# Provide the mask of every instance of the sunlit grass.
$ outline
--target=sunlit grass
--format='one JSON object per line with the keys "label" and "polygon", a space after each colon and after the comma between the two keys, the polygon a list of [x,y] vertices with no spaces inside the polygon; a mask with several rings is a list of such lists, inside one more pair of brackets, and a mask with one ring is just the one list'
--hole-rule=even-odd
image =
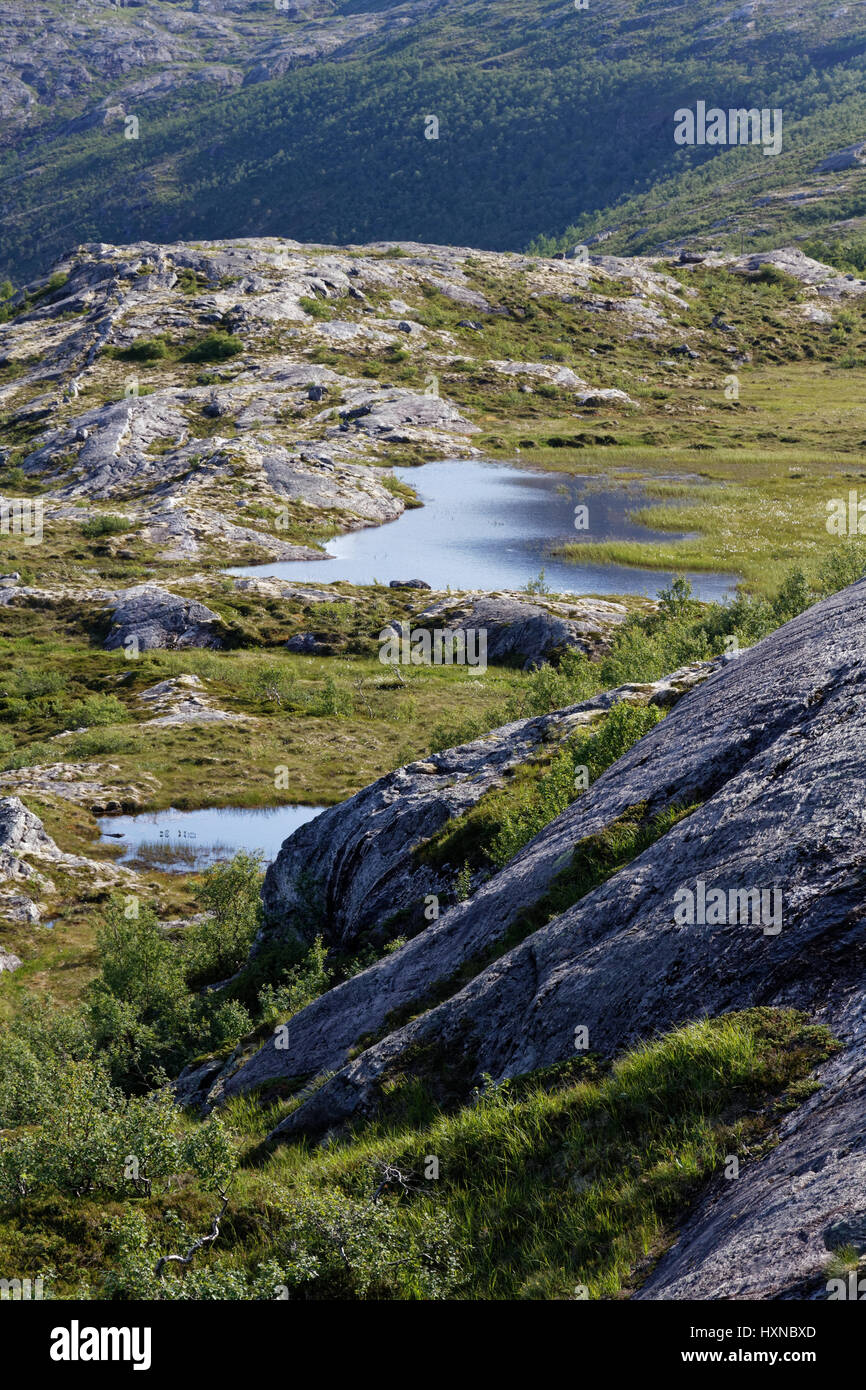
{"label": "sunlit grass", "polygon": [[[643,1262],[658,1255],[673,1235],[672,1221],[729,1154],[740,1153],[745,1161],[767,1137],[775,1115],[804,1098],[805,1077],[834,1048],[827,1033],[789,1011],[757,1009],[691,1024],[626,1054],[610,1068],[582,1060],[488,1091],[482,1099],[455,1112],[422,1118],[426,1101],[411,1077],[398,1078],[409,1119],[375,1126],[347,1142],[312,1150],[296,1144],[280,1147],[262,1168],[245,1168],[240,1177],[241,1202],[258,1203],[273,1185],[282,1191],[337,1188],[355,1197],[370,1196],[378,1165],[391,1162],[413,1177],[407,1208],[433,1202],[453,1217],[466,1258],[468,1276],[463,1297],[575,1299],[582,1285],[590,1298],[618,1297],[631,1286]],[[249,1140],[274,1113],[257,1114],[254,1100],[233,1101],[226,1116]],[[439,1158],[439,1180],[425,1182],[421,1176],[427,1154]]]}

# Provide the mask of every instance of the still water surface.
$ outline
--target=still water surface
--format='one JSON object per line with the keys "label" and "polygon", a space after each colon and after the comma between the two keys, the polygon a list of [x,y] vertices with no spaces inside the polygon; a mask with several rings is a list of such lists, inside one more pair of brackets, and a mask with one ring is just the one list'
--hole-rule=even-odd
{"label": "still water surface", "polygon": [[[397,477],[414,488],[424,506],[407,510],[394,522],[334,537],[326,546],[333,558],[325,561],[275,562],[227,570],[232,575],[274,575],[289,581],[319,583],[340,580],[360,584],[415,578],[423,579],[435,589],[478,590],[521,589],[544,568],[546,585],[554,593],[634,594],[653,595],[673,577],[658,570],[591,564],[571,564],[550,555],[551,548],[561,541],[600,540],[672,540],[675,533],[659,533],[632,522],[627,515],[646,500],[633,486],[590,492],[579,479],[472,460],[449,460],[393,470]],[[696,597],[706,600],[723,598],[734,587],[731,574],[689,574]],[[590,531],[575,531],[574,508],[581,502],[589,507]]]}

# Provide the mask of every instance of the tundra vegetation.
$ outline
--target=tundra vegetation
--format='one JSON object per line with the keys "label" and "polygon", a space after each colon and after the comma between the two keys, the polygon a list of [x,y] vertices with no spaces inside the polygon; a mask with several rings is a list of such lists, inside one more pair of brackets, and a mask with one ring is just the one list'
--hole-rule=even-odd
{"label": "tundra vegetation", "polygon": [[[33,954],[3,988],[5,1025],[0,1034],[0,1264],[44,1276],[51,1295],[102,1298],[555,1298],[624,1296],[669,1242],[677,1217],[732,1153],[755,1157],[771,1142],[778,1119],[814,1089],[813,1068],[834,1051],[829,1034],[793,1012],[760,1009],[691,1025],[607,1063],[591,1055],[448,1103],[418,1075],[393,1078],[382,1111],[326,1150],[299,1143],[270,1148],[265,1136],[296,1102],[280,1093],[245,1096],[203,1120],[177,1108],[168,1081],[188,1062],[258,1041],[320,994],[375,960],[368,947],[353,959],[323,946],[291,944],[247,962],[261,919],[259,862],[240,855],[200,875],[147,874],[147,901],[129,918],[119,897],[82,904],[70,883],[51,934],[32,928]],[[504,672],[494,681],[483,715],[472,705],[470,733],[511,717],[557,709],[625,678],[648,681],[673,665],[718,652],[731,634],[747,644],[864,570],[861,552],[847,545],[810,576],[795,569],[774,596],[698,605],[681,581],[662,593],[657,610],[628,619],[601,663],[576,655],[532,673]],[[431,714],[451,720],[464,675],[453,668],[413,670],[406,690],[375,692],[374,657],[352,656],[333,683],[340,715],[320,711],[325,658],[312,678],[295,660],[239,651],[146,655],[134,678],[137,687],[190,665],[218,681],[223,698],[262,717],[279,694],[275,720],[309,724],[308,750],[343,733],[357,751],[392,699],[412,701],[417,713],[394,723],[417,754],[430,746]],[[4,726],[21,742],[84,719],[93,738],[112,734],[111,756],[129,777],[179,764],[161,800],[177,803],[203,755],[218,759],[224,795],[228,768],[249,769],[237,748],[151,730],[130,748],[140,722],[124,685],[119,696],[89,695],[101,664],[81,661],[80,635],[66,650],[47,636],[20,643],[33,657],[6,690]],[[527,767],[421,850],[491,873],[577,795],[573,770],[586,765],[595,778],[663,715],[653,707],[620,705],[550,758]],[[507,946],[574,901],[665,832],[676,816],[649,827],[637,816],[585,851]],[[219,1240],[182,1275],[156,1266],[161,1256],[188,1248],[226,1203]],[[65,847],[94,849],[92,818],[82,809],[69,818],[55,806],[46,820]],[[181,930],[161,925],[169,909],[202,914]],[[374,717],[352,697],[359,675],[376,702]],[[266,764],[279,746],[276,729],[260,755]]]}
{"label": "tundra vegetation", "polygon": [[[154,249],[108,253],[109,271],[136,303],[103,343],[74,394],[45,405],[49,335],[77,335],[82,304],[63,295],[93,271],[93,252],[76,253],[67,270],[4,297],[0,311],[13,350],[0,368],[0,489],[47,505],[43,543],[3,533],[0,620],[0,793],[19,796],[63,852],[106,871],[82,876],[66,858],[50,868],[50,921],[0,917],[0,944],[23,961],[0,978],[0,1270],[43,1277],[54,1296],[201,1298],[382,1298],[619,1297],[633,1289],[725,1154],[755,1155],[773,1143],[777,1119],[808,1095],[833,1039],[796,1013],[761,1009],[693,1023],[611,1060],[591,1055],[500,1085],[477,1080],[447,1098],[422,1074],[391,1076],[380,1112],[321,1147],[266,1138],[299,1103],[301,1082],[241,1098],[206,1117],[179,1108],[169,1087],[182,1068],[259,1047],[279,1025],[404,942],[392,933],[351,953],[327,945],[310,891],[311,939],[259,950],[261,863],[244,853],[203,873],[179,860],[170,874],[143,854],[130,879],[111,879],[118,850],[100,838],[95,808],[111,800],[148,810],[336,804],[384,774],[515,721],[549,714],[629,683],[637,692],[555,746],[545,747],[414,851],[419,864],[453,870],[457,900],[473,895],[581,793],[581,769],[594,781],[665,716],[641,688],[688,664],[733,655],[866,572],[863,541],[828,535],[826,502],[861,486],[866,415],[859,375],[866,358],[865,295],[820,299],[788,270],[660,261],[591,266],[573,285],[545,258],[459,253],[459,290],[489,305],[485,311],[437,288],[433,252],[387,245],[357,256],[362,295],[301,293],[269,321],[206,301],[228,290],[205,250],[171,248],[158,292]],[[223,567],[262,559],[265,540],[320,551],[328,536],[418,504],[412,488],[387,470],[441,456],[458,436],[397,425],[364,434],[359,392],[422,402],[432,372],[444,401],[477,429],[453,447],[556,471],[568,487],[634,490],[633,520],[672,538],[593,541],[576,534],[565,557],[658,570],[656,599],[622,595],[625,618],[585,651],[572,647],[533,671],[507,665],[382,667],[377,636],[389,622],[417,620],[431,596],[382,582],[287,586],[242,588]],[[547,894],[516,921],[505,951],[658,842],[696,808],[637,806],[580,845]],[[108,651],[111,593],[149,581],[210,609],[220,646]],[[267,421],[268,449],[318,451],[304,479],[340,472],[345,491],[322,507],[261,480],[259,425],[233,391],[271,404],[265,374],[296,367],[325,377],[283,396]],[[122,408],[133,372],[139,406],[183,410],[140,447],[135,478],[95,483],[86,466],[108,409]],[[187,550],[153,520],[154,497],[175,480],[235,531],[195,533]],[[154,722],[153,687],[184,679],[226,719]],[[739,587],[727,602],[699,603],[683,571],[722,571]],[[160,1257],[189,1247],[220,1216],[220,1236],[180,1275]],[[281,292],[273,245],[248,248]],[[636,333],[635,304],[663,316],[647,334]],[[556,604],[543,579],[527,582],[527,601]],[[860,269],[854,240],[830,264]],[[315,271],[328,269],[331,252],[305,248]],[[313,633],[313,655],[286,645]],[[724,394],[731,372],[739,376],[738,400]]]}

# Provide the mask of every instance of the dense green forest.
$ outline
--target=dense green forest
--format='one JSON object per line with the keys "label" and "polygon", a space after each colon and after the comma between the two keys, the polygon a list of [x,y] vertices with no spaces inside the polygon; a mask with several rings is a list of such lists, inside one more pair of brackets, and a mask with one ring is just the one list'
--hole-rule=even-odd
{"label": "dense green forest", "polygon": [[[346,57],[293,68],[279,78],[216,94],[208,83],[182,85],[140,107],[139,138],[126,139],[122,118],[90,130],[70,130],[69,109],[48,106],[0,157],[0,194],[4,207],[0,272],[20,284],[77,242],[188,239],[274,233],[320,243],[411,239],[520,250],[539,237],[552,237],[551,246],[609,225],[626,223],[628,251],[646,250],[659,240],[742,212],[734,186],[746,179],[750,195],[781,175],[800,179],[821,155],[864,136],[866,36],[851,31],[855,20],[831,4],[818,4],[794,23],[784,4],[759,10],[747,31],[740,23],[719,24],[716,0],[670,8],[634,0],[581,10],[545,0],[514,0],[501,6],[442,3],[402,28],[374,34]],[[782,108],[786,127],[783,155],[769,160],[759,149],[682,148],[673,143],[673,112],[696,102]],[[838,216],[857,216],[865,199],[856,176],[838,196]],[[366,0],[349,0],[327,22],[339,25],[341,15],[389,8]],[[425,137],[430,114],[439,118],[438,140]]]}

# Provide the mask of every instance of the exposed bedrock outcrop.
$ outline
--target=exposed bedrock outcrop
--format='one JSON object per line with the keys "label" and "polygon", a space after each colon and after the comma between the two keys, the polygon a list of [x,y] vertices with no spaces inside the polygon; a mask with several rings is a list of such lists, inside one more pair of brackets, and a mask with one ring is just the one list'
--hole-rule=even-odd
{"label": "exposed bedrock outcrop", "polygon": [[348,947],[369,931],[396,918],[413,934],[425,927],[424,900],[427,894],[450,896],[451,880],[461,864],[434,869],[412,853],[450,820],[470,810],[489,791],[502,785],[513,770],[596,720],[617,701],[668,705],[714,670],[717,663],[703,662],[674,673],[658,683],[624,686],[552,714],[510,723],[475,741],[412,763],[384,776],[343,803],[329,809],[290,836],[266,874],[263,896],[270,927],[264,939],[296,930],[309,938],[320,931],[329,943]]}
{"label": "exposed bedrock outcrop", "polygon": [[[485,634],[486,659],[493,663],[517,665],[530,670],[553,660],[570,648],[594,653],[608,644],[613,630],[629,616],[625,605],[601,599],[583,598],[571,602],[529,603],[512,595],[490,596],[470,593],[462,598],[448,597],[438,600],[418,614],[409,626],[413,632],[422,626],[455,634],[476,632]],[[396,630],[403,630],[401,624],[394,623]]]}
{"label": "exposed bedrock outcrop", "polygon": [[731,273],[753,275],[770,266],[789,275],[808,289],[814,290],[822,298],[837,301],[844,297],[858,297],[866,292],[866,281],[852,275],[844,274],[806,255],[799,247],[784,247],[765,252],[750,253],[734,258],[707,257],[707,263],[713,265],[726,263]]}
{"label": "exposed bedrock outcrop", "polygon": [[[210,1090],[212,1101],[270,1080],[335,1072],[279,1126],[282,1133],[320,1134],[373,1110],[389,1073],[412,1070],[427,1052],[467,1078],[517,1074],[573,1055],[576,1027],[588,1027],[591,1048],[607,1055],[689,1019],[755,1004],[799,1007],[832,1026],[845,1048],[825,1069],[825,1089],[787,1121],[780,1148],[745,1170],[749,1178],[713,1190],[645,1290],[667,1297],[801,1293],[862,1216],[866,1153],[862,1122],[864,1043],[863,977],[866,964],[863,713],[866,699],[866,582],[821,603],[713,674],[488,883],[391,956],[329,993],[290,1020],[280,1040],[227,1067]],[[602,885],[482,969],[446,1001],[423,1011],[432,989],[500,941],[520,910],[536,905],[581,840],[605,828],[638,802],[651,812],[676,804],[698,807]],[[738,920],[731,892],[772,891],[770,921]],[[683,890],[698,891],[723,891],[724,913],[682,920]],[[380,1038],[349,1062],[349,1052],[371,1037]]]}
{"label": "exposed bedrock outcrop", "polygon": [[[32,925],[39,922],[45,909],[45,903],[36,899],[54,895],[55,887],[48,875],[49,870],[87,876],[89,888],[101,888],[131,881],[133,877],[127,869],[63,852],[45,830],[42,821],[16,796],[2,796],[0,800],[0,919]],[[0,970],[14,971],[21,963],[15,955],[7,954],[5,964],[0,960]]]}
{"label": "exposed bedrock outcrop", "polygon": [[139,585],[121,592],[112,611],[113,628],[105,643],[106,649],[113,650],[133,642],[139,651],[162,648],[217,647],[221,645],[219,616],[200,602],[175,595],[155,585]]}

